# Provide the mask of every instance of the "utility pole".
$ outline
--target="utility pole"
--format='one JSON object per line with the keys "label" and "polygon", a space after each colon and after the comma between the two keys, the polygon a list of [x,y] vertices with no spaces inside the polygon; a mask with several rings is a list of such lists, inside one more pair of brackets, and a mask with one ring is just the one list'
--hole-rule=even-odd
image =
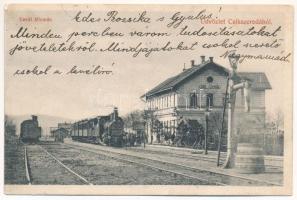
{"label": "utility pole", "polygon": [[145,138],[146,140],[145,135],[146,135],[145,132],[145,122],[141,122],[143,123],[141,124],[143,129],[141,129],[142,133],[143,145],[144,149],[145,147]]}
{"label": "utility pole", "polygon": [[145,136],[144,131],[142,131],[143,142],[143,146],[145,149]]}
{"label": "utility pole", "polygon": [[210,112],[207,106],[205,113],[205,120],[206,124],[205,129],[205,146],[204,146],[205,148],[204,153],[205,155],[208,154],[208,133],[209,125],[208,121],[209,123],[209,118]]}
{"label": "utility pole", "polygon": [[223,114],[222,118],[221,129],[219,133],[218,151],[217,162],[217,166],[221,165],[220,164],[220,155],[221,151],[222,139],[222,135],[225,127],[224,126],[225,118],[227,99],[228,92],[229,82],[229,78],[228,76],[226,90],[225,95],[223,109]]}

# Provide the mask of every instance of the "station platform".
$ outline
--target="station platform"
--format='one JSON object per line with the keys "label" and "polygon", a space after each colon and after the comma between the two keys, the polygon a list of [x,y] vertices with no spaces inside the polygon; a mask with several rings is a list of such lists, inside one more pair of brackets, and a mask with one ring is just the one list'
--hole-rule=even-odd
{"label": "station platform", "polygon": [[[185,157],[189,156],[196,159],[189,163],[189,166],[194,166],[211,171],[218,172],[230,175],[263,181],[264,180],[270,183],[273,183],[277,185],[283,185],[283,156],[272,156],[268,155],[264,156],[265,172],[256,174],[244,174],[240,173],[234,169],[226,169],[220,166],[217,166],[217,151],[208,151],[207,155],[204,154],[204,150],[200,150],[196,149],[181,147],[177,147],[165,145],[153,144],[146,144],[144,148],[142,143],[142,146],[132,147],[133,148],[144,149],[158,152],[166,152],[178,155],[184,155]],[[224,162],[226,157],[226,152],[221,152],[221,157],[220,162],[221,166]],[[198,163],[196,160],[201,158]]]}
{"label": "station platform", "polygon": [[[204,155],[204,150],[200,150],[191,148],[183,147],[178,147],[166,145],[154,144],[145,144],[146,148],[153,149],[157,150],[157,149],[165,151],[176,152],[182,153],[183,152],[189,154],[197,154]],[[268,166],[272,166],[277,167],[282,169],[283,167],[283,156],[265,155],[264,156],[265,162]],[[208,157],[209,157],[217,159],[217,155],[218,153],[219,152],[215,151],[208,150],[207,158]],[[220,154],[221,160],[224,160],[226,156],[227,153],[225,152],[221,152]],[[142,147],[143,149],[143,146],[139,147],[141,148]]]}
{"label": "station platform", "polygon": [[153,151],[166,152],[178,155],[184,155],[185,158],[190,156],[192,158],[196,158],[191,161],[187,161],[187,165],[215,172],[219,172],[225,174],[256,180],[263,181],[264,179],[268,183],[272,183],[276,185],[283,185],[283,156],[264,156],[265,172],[256,174],[244,174],[240,173],[235,169],[226,169],[222,167],[226,157],[226,152],[221,152],[221,157],[220,162],[221,166],[217,167],[217,151],[208,151],[207,155],[204,154],[204,150],[199,150],[190,148],[169,146],[165,145],[151,144],[146,144],[144,149],[142,145],[135,148],[150,150]]}

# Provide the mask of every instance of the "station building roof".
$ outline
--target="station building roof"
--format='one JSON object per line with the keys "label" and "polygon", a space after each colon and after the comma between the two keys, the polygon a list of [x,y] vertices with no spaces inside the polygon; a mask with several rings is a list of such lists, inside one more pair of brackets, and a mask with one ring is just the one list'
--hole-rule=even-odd
{"label": "station building roof", "polygon": [[[188,80],[193,76],[198,75],[207,69],[212,68],[222,73],[227,77],[230,71],[230,70],[212,61],[207,61],[203,63],[198,65],[195,65],[190,68],[186,69],[179,74],[175,76],[169,78],[162,82],[142,96],[143,97],[147,97],[154,96],[167,91],[173,90],[181,84]],[[250,80],[252,83],[251,88],[254,90],[262,90],[271,89],[271,86],[264,72],[238,72],[238,74],[241,78]]]}

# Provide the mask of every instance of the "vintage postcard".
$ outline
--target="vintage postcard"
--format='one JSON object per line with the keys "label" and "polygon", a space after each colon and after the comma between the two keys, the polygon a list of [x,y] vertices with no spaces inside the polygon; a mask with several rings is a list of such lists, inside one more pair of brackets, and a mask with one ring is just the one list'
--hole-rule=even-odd
{"label": "vintage postcard", "polygon": [[90,5],[52,4],[10,4],[5,6],[5,49],[4,53],[5,63],[5,146],[5,194],[107,195],[292,195],[292,155],[293,7],[286,5],[116,5],[94,4]]}

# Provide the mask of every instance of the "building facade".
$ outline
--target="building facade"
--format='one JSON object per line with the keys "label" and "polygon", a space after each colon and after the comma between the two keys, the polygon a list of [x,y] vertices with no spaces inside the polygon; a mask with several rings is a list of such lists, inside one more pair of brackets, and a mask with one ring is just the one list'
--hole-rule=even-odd
{"label": "building facade", "polygon": [[56,127],[52,127],[50,133],[51,131],[51,137],[55,137],[55,134],[57,130],[61,130],[60,131],[62,130],[64,134],[64,131],[66,131],[66,133],[65,137],[67,137],[71,136],[72,124],[67,122],[62,122],[64,123],[58,123],[58,126]]}
{"label": "building facade", "polygon": [[59,128],[57,129],[52,131],[52,134],[56,142],[64,142],[64,138],[68,137],[70,135],[70,131],[64,128]]}
{"label": "building facade", "polygon": [[[145,111],[151,117],[147,117],[146,128],[148,138],[153,138],[154,142],[156,139],[156,132],[154,129],[154,121],[159,121],[163,132],[171,134],[176,134],[179,121],[181,118],[187,120],[195,120],[204,126],[205,122],[205,114],[207,109],[212,113],[222,113],[224,102],[226,95],[227,79],[229,75],[229,70],[226,68],[214,62],[212,56],[206,61],[204,56],[201,56],[201,62],[197,65],[192,59],[190,68],[184,70],[177,75],[169,78],[149,91],[141,97],[146,103]],[[265,90],[272,88],[264,72],[239,72],[239,75],[242,80],[248,80],[251,84],[250,100],[251,110],[247,115],[245,112],[245,121],[256,124],[257,127],[265,127]],[[236,98],[236,110],[237,116],[240,116],[244,110],[244,101],[243,92],[238,92]],[[237,120],[237,123],[243,123],[239,120]],[[241,116],[236,119],[242,119]]]}

